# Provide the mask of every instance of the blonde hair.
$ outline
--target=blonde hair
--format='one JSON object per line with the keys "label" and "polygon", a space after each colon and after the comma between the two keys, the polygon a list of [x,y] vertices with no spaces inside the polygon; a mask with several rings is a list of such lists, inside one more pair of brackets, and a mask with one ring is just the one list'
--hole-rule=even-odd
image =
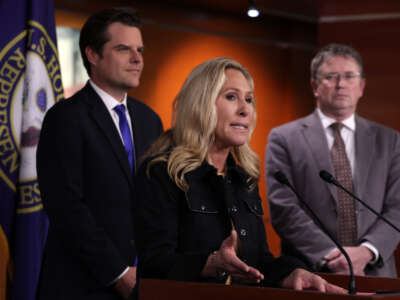
{"label": "blonde hair", "polygon": [[[188,185],[184,178],[185,174],[199,167],[206,158],[210,145],[214,143],[217,121],[216,100],[225,82],[225,72],[228,68],[240,71],[248,81],[251,89],[255,89],[253,79],[248,70],[235,60],[223,57],[219,57],[207,61],[194,68],[185,81],[181,89],[173,101],[173,127],[160,136],[152,146],[145,157],[152,157],[147,170],[148,174],[151,165],[156,162],[163,161],[167,162],[167,170],[170,177],[182,191],[187,191]],[[259,160],[257,156],[250,148],[247,141],[244,145],[232,147],[231,153],[235,159],[250,176],[249,180],[254,187],[260,177],[259,170]],[[256,124],[255,101],[253,101],[254,109],[254,117],[249,127],[249,140]]]}

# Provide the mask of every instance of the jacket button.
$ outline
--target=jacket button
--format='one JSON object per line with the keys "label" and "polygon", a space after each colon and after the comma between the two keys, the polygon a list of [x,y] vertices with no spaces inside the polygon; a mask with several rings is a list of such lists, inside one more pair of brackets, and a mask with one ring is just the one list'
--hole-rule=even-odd
{"label": "jacket button", "polygon": [[236,213],[238,210],[236,206],[234,204],[231,209],[232,214],[233,213]]}
{"label": "jacket button", "polygon": [[203,211],[207,208],[203,205],[201,207],[202,212]]}
{"label": "jacket button", "polygon": [[255,211],[258,211],[258,209],[257,205],[254,205],[253,208]]}
{"label": "jacket button", "polygon": [[240,235],[242,236],[246,236],[247,235],[247,231],[245,229],[241,229],[240,231]]}

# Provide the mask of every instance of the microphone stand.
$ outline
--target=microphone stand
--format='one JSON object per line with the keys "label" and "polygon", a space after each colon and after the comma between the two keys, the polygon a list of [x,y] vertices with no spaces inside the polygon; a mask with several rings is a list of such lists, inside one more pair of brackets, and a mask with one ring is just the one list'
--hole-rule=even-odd
{"label": "microphone stand", "polygon": [[349,266],[350,275],[348,293],[352,295],[356,294],[356,289],[357,291],[356,284],[353,269],[352,263],[347,253],[334,237],[331,234],[311,208],[302,198],[297,192],[293,186],[292,186],[284,173],[280,171],[274,173],[274,178],[282,184],[287,185],[297,197],[302,204],[306,207],[313,217],[314,219],[322,230],[334,243],[339,250],[344,256]]}
{"label": "microphone stand", "polygon": [[364,206],[370,211],[375,214],[378,218],[382,220],[389,225],[398,232],[400,233],[400,229],[387,219],[379,213],[376,211],[366,203],[345,188],[328,172],[324,170],[321,170],[319,174],[321,178],[325,181],[334,185],[338,187],[360,203]]}

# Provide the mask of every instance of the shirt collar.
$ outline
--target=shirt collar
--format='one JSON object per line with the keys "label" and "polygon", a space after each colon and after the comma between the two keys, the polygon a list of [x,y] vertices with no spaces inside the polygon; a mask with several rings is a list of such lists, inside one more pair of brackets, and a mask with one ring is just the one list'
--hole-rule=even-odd
{"label": "shirt collar", "polygon": [[124,108],[127,109],[127,94],[125,94],[124,99],[122,102],[122,103],[117,100],[102,89],[91,80],[89,80],[89,82],[93,88],[97,93],[103,101],[109,111],[111,111],[118,105],[122,104],[126,107]]}
{"label": "shirt collar", "polygon": [[[329,128],[332,124],[337,122],[336,120],[325,115],[320,109],[321,108],[316,108],[318,114],[324,128],[325,129]],[[355,130],[356,125],[355,122],[355,114],[353,114],[348,118],[346,119],[341,122],[345,127],[354,132]]]}
{"label": "shirt collar", "polygon": [[[232,154],[229,153],[226,164],[227,172],[226,176],[232,179],[236,179],[240,180],[247,185],[247,181],[249,176],[236,162]],[[215,167],[208,163],[206,159],[202,163],[200,167],[192,171],[188,172],[185,176],[188,182],[193,178],[203,178],[205,177],[210,178],[214,178],[217,174],[217,170]]]}

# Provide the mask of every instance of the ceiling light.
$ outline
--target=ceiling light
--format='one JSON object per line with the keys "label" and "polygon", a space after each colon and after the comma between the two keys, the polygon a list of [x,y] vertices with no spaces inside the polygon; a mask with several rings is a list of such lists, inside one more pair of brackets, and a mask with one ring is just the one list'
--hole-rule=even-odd
{"label": "ceiling light", "polygon": [[247,11],[247,15],[251,18],[255,18],[259,16],[260,13],[258,9],[255,5],[255,1],[250,0],[249,2],[249,6]]}
{"label": "ceiling light", "polygon": [[259,10],[257,8],[253,7],[249,7],[248,11],[247,12],[248,16],[252,18],[255,18],[259,16]]}

